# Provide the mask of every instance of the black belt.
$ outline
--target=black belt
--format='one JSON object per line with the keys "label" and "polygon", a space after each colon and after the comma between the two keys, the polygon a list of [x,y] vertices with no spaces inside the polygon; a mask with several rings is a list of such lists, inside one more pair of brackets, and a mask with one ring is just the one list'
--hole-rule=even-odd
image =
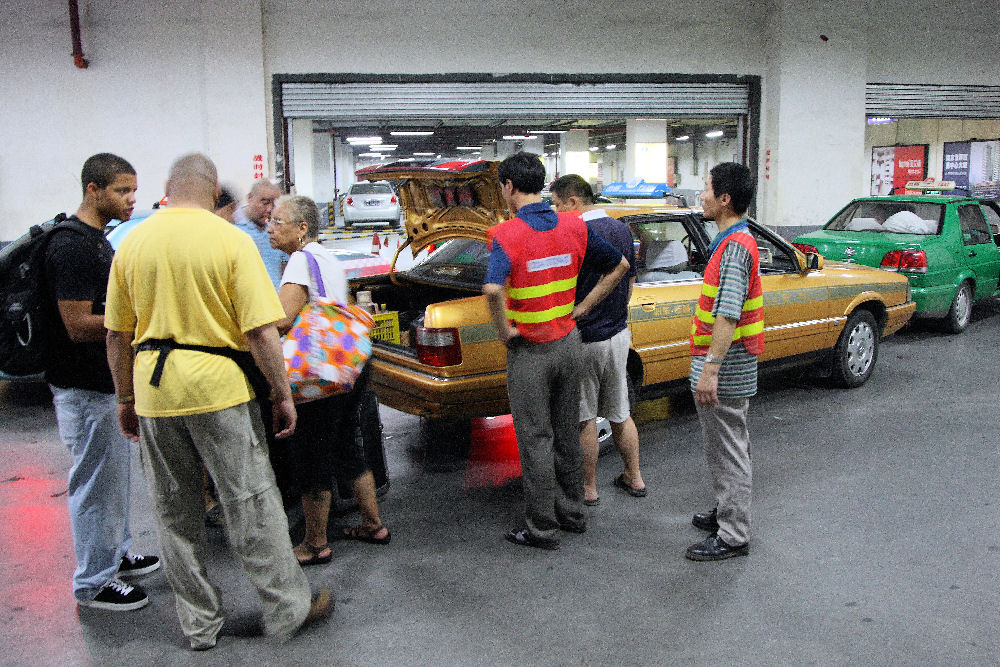
{"label": "black belt", "polygon": [[245,374],[258,399],[263,400],[269,397],[271,389],[267,380],[256,364],[250,352],[237,350],[226,346],[216,346],[194,345],[179,343],[171,339],[148,339],[137,346],[135,351],[159,351],[154,369],[149,382],[151,386],[158,387],[161,379],[166,359],[171,351],[177,349],[194,351],[226,357],[234,361]]}

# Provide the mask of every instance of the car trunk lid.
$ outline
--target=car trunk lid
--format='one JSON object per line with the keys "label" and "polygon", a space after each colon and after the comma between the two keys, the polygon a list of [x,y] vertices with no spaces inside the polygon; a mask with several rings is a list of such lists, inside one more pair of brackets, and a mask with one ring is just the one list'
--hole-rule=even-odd
{"label": "car trunk lid", "polygon": [[496,162],[477,160],[448,160],[417,166],[407,163],[396,163],[371,167],[357,171],[357,177],[372,181],[389,181],[395,183],[404,215],[407,242],[414,256],[430,245],[454,238],[472,238],[485,241],[488,229],[512,216],[499,189]]}
{"label": "car trunk lid", "polygon": [[879,267],[886,253],[892,250],[920,249],[920,240],[927,237],[902,234],[867,232],[845,232],[821,230],[796,238],[796,243],[812,245],[827,259],[835,261],[854,263],[875,267]]}

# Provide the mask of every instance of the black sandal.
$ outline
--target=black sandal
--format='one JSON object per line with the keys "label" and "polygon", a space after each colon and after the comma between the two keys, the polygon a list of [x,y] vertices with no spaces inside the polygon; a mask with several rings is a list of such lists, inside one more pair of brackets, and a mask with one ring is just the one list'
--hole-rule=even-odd
{"label": "black sandal", "polygon": [[[302,543],[311,553],[311,557],[304,561],[297,559],[301,567],[309,566],[329,563],[332,559],[333,555],[329,543],[316,547],[305,541]],[[330,550],[329,554],[325,556],[319,556],[325,550]]]}

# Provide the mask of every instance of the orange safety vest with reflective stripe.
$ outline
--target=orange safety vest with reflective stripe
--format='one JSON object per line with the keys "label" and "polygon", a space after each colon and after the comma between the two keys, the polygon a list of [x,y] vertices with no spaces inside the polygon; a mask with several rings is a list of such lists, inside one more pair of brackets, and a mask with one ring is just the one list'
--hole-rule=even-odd
{"label": "orange safety vest with reflective stripe", "polygon": [[523,220],[515,217],[490,229],[488,235],[488,246],[495,239],[502,247],[510,262],[511,269],[507,286],[507,316],[525,339],[535,343],[551,342],[564,337],[576,326],[571,316],[574,305],[577,279],[587,246],[588,230],[583,220],[576,215],[559,212],[557,226],[550,231],[536,231]]}
{"label": "orange safety vest with reflective stripe", "polygon": [[719,290],[720,266],[723,253],[728,243],[733,242],[738,243],[747,249],[752,259],[752,265],[749,281],[747,298],[733,335],[733,343],[740,341],[749,354],[760,355],[764,350],[764,342],[763,303],[758,250],[755,239],[744,231],[738,231],[725,237],[713,254],[706,268],[701,292],[691,330],[690,344],[692,356],[705,356],[709,351],[715,318],[712,313],[715,299]]}

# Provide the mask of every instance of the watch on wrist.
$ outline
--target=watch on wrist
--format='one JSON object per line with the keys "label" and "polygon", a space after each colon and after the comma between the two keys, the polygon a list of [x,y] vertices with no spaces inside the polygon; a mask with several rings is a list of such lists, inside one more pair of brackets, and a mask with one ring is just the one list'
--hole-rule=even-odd
{"label": "watch on wrist", "polygon": [[718,364],[722,364],[723,358],[716,357],[710,353],[707,353],[704,358],[704,363],[708,364],[711,363]]}

